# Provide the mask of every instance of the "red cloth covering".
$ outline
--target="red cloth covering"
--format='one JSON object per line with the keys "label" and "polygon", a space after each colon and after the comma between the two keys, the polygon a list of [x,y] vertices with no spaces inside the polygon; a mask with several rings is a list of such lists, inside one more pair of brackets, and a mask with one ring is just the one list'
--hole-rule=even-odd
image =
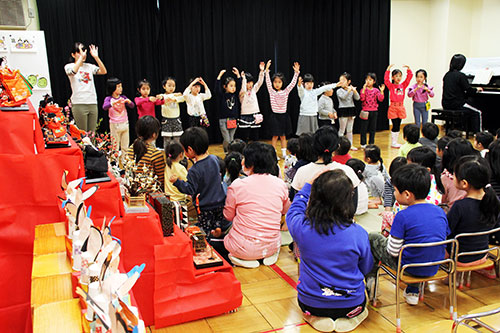
{"label": "red cloth covering", "polygon": [[0,123],[2,127],[0,131],[0,154],[33,154],[35,144],[38,153],[42,153],[45,149],[45,144],[41,130],[36,110],[35,109],[29,100],[28,101],[29,111],[0,111]]}
{"label": "red cloth covering", "polygon": [[91,219],[99,219],[101,224],[97,223],[95,224],[99,227],[102,223],[102,217],[106,217],[107,222],[114,216],[117,218],[123,217],[125,214],[124,206],[121,197],[119,184],[116,178],[108,171],[108,175],[112,181],[89,184],[84,184],[82,189],[85,191],[96,184],[99,188],[95,194],[85,201],[86,207],[92,206]]}
{"label": "red cloth covering", "polygon": [[155,289],[154,293],[155,327],[159,328],[221,314],[236,309],[241,305],[242,299],[241,287],[240,283],[235,277],[231,266],[225,260],[223,266],[195,270],[193,262],[193,252],[191,242],[185,233],[174,225],[174,235],[164,238],[164,243],[155,247]]}
{"label": "red cloth covering", "polygon": [[[60,185],[63,170],[69,170],[68,181],[83,175],[83,160],[81,150],[75,146],[60,149],[44,150],[44,143],[35,110],[33,109],[28,112],[0,112],[0,179],[0,266],[2,270],[0,277],[0,332],[31,332],[31,311],[30,296],[34,233],[35,225],[64,220],[65,216],[59,208],[60,202],[57,196],[63,194]],[[35,144],[39,154],[34,154]],[[35,122],[35,131],[32,127]]]}

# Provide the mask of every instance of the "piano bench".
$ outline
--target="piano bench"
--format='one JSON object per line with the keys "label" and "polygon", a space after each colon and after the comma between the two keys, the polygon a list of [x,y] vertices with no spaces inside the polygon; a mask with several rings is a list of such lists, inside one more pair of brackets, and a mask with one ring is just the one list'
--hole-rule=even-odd
{"label": "piano bench", "polygon": [[451,130],[455,129],[464,130],[466,134],[466,137],[468,140],[470,131],[469,126],[469,115],[466,111],[462,110],[455,110],[435,109],[431,109],[431,122],[435,124],[435,120],[440,120],[445,122],[445,132],[447,133]]}

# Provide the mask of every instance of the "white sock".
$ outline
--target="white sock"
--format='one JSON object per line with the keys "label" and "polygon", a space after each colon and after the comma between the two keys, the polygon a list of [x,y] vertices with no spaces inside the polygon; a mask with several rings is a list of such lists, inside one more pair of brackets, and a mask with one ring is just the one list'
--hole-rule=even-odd
{"label": "white sock", "polygon": [[285,157],[286,157],[287,149],[286,148],[282,148],[281,150],[282,152],[282,156]]}

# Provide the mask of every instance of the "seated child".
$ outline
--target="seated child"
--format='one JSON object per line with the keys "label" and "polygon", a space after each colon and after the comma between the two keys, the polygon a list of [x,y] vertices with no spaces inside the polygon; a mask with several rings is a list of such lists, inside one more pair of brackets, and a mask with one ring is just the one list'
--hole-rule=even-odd
{"label": "seated child", "polygon": [[407,162],[417,164],[423,166],[427,168],[431,175],[431,187],[428,195],[426,199],[427,202],[437,205],[440,205],[442,200],[442,195],[444,192],[444,188],[440,178],[439,174],[435,168],[436,153],[428,147],[423,146],[412,149],[407,156]]}
{"label": "seated child", "polygon": [[230,152],[224,159],[225,168],[224,175],[224,183],[228,186],[230,186],[234,180],[244,178],[246,177],[242,170],[242,165],[243,155],[238,152]]}
{"label": "seated child", "polygon": [[291,185],[296,174],[299,169],[304,166],[310,163],[315,161],[317,157],[314,151],[313,146],[313,136],[309,133],[305,133],[300,135],[298,139],[298,145],[297,160],[298,160],[288,173],[288,176],[291,180],[289,191],[289,197],[292,202],[296,191]]}
{"label": "seated child", "polygon": [[381,196],[383,196],[384,186],[385,181],[389,178],[389,176],[383,164],[383,160],[381,156],[380,148],[376,145],[370,144],[365,147],[364,154],[364,160],[367,164],[365,169],[363,175],[365,179],[364,181],[367,186],[370,196],[374,197],[370,204],[377,205],[382,204]]}
{"label": "seated child", "polygon": [[378,206],[374,207],[370,207],[368,203],[369,203],[369,199],[368,190],[364,182],[364,178],[363,173],[365,169],[365,163],[359,159],[351,158],[345,164],[351,167],[355,172],[361,182],[358,186],[358,203],[355,215],[359,215],[363,214],[367,212],[369,208],[377,208]]}
{"label": "seated child", "polygon": [[485,157],[488,151],[489,146],[494,140],[494,136],[490,133],[486,131],[482,132],[479,132],[475,134],[474,141],[474,148],[480,152],[481,157]]}
{"label": "seated child", "polygon": [[339,138],[339,146],[332,157],[332,162],[337,162],[342,164],[346,164],[347,161],[353,157],[349,154],[350,147],[351,149],[351,143],[347,137],[343,136]]}
{"label": "seated child", "polygon": [[426,146],[432,149],[432,151],[436,151],[437,145],[437,138],[439,134],[439,130],[438,126],[433,123],[429,122],[427,122],[422,125],[422,133],[423,137],[421,137],[418,141],[422,146]]}
{"label": "seated child", "polygon": [[[181,180],[186,181],[187,179],[187,170],[184,166],[179,163],[184,157],[184,148],[179,142],[175,141],[169,141],[165,149],[166,160],[165,173],[165,179],[169,180],[172,176],[174,176]],[[171,201],[181,201],[186,199],[186,194],[180,192],[177,187],[173,185],[170,181],[166,181],[165,184],[165,194],[169,197]]]}
{"label": "seated child", "polygon": [[[299,283],[297,287],[299,305],[303,312],[303,317],[314,329],[324,332],[347,332],[355,329],[368,315],[366,304],[363,276],[369,272],[373,264],[367,232],[353,221],[355,210],[353,198],[353,184],[343,170],[337,169],[317,175],[298,192],[287,214],[286,219],[289,230],[301,253]],[[330,194],[337,193],[336,197]]]}
{"label": "seated child", "polygon": [[396,201],[394,194],[394,188],[392,184],[391,179],[394,175],[396,171],[402,166],[407,164],[407,159],[403,157],[399,156],[399,157],[394,158],[390,165],[389,170],[389,174],[390,178],[387,179],[384,184],[384,190],[383,199],[384,211],[380,214],[382,217],[382,221],[381,232],[385,237],[389,236],[391,226],[394,218],[393,207],[395,205]]}
{"label": "seated child", "polygon": [[296,173],[292,171],[293,167],[297,162],[297,155],[299,148],[299,142],[298,138],[292,138],[288,141],[287,145],[287,149],[289,153],[285,156],[284,167],[285,181],[287,184],[288,188],[290,188],[293,177],[289,176]]}
{"label": "seated child", "polygon": [[197,224],[207,235],[208,240],[212,236],[219,237],[222,230],[223,211],[226,196],[223,188],[219,163],[217,157],[208,153],[208,148],[209,144],[208,135],[205,130],[199,127],[190,127],[180,136],[180,142],[184,148],[186,156],[191,159],[194,159],[195,163],[189,170],[187,176],[187,181],[183,181],[173,174],[169,179],[179,190],[182,193],[190,195],[197,204],[199,211],[199,220]]}
{"label": "seated child", "polygon": [[440,173],[442,173],[442,159],[443,153],[447,145],[451,140],[452,139],[448,136],[444,136],[437,141],[436,152],[436,170]]}
{"label": "seated child", "polygon": [[[395,198],[402,205],[408,205],[407,209],[401,211],[396,215],[388,239],[379,233],[370,233],[369,238],[375,264],[379,262],[397,270],[399,251],[404,244],[417,243],[423,243],[444,241],[449,233],[448,223],[444,211],[436,205],[426,203],[425,199],[429,191],[431,182],[430,175],[426,168],[415,164],[407,164],[399,168],[391,179],[395,189]],[[404,251],[401,265],[412,263],[438,261],[445,258],[445,248],[443,246],[438,248],[412,248]],[[413,276],[424,277],[432,276],[437,273],[438,265],[426,267],[410,267],[405,271]],[[411,305],[417,305],[419,300],[419,285],[409,284],[404,292],[406,302]],[[378,267],[374,266],[371,272],[366,275],[368,294],[372,299],[373,283]]]}
{"label": "seated child", "polygon": [[399,156],[401,156],[406,157],[409,151],[414,148],[422,145],[417,141],[419,141],[420,133],[420,129],[417,125],[413,124],[407,124],[403,129],[403,135],[406,142],[402,145],[400,149]]}
{"label": "seated child", "polygon": [[451,208],[455,201],[462,199],[466,196],[466,192],[455,187],[454,182],[453,171],[457,162],[462,156],[471,155],[478,155],[478,153],[469,141],[463,138],[456,138],[449,142],[444,150],[442,160],[442,166],[441,181],[445,190],[442,197],[442,203]]}
{"label": "seated child", "polygon": [[231,153],[232,152],[239,152],[237,153],[243,154],[243,152],[246,146],[246,142],[240,139],[234,139],[233,141],[229,143],[227,150],[227,154]]}
{"label": "seated child", "polygon": [[[451,232],[448,238],[453,238],[457,235],[463,233],[471,233],[491,230],[497,226],[500,209],[500,203],[492,186],[488,186],[491,175],[490,169],[486,160],[478,156],[462,156],[455,165],[454,173],[455,179],[455,185],[458,189],[466,192],[466,197],[456,201],[448,213],[448,221]],[[489,240],[488,235],[472,237],[459,238],[459,252],[466,252],[483,250],[488,248]],[[457,266],[466,266],[482,264],[486,261],[487,254],[478,254],[463,256],[458,258]]]}

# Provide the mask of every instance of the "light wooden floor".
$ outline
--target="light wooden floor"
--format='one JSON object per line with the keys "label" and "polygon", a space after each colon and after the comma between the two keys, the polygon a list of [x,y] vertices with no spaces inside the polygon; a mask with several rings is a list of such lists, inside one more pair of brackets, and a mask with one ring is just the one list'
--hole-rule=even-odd
{"label": "light wooden floor", "polygon": [[[151,326],[151,332],[165,333],[170,332],[263,332],[267,331],[286,332],[316,332],[303,321],[296,299],[296,291],[272,269],[264,266],[254,269],[234,268],[235,273],[241,284],[244,297],[242,305],[237,312],[156,330]],[[447,286],[440,283],[430,283],[426,290],[425,300],[415,307],[410,307],[402,300],[401,309],[403,330],[426,332],[425,326],[440,320],[448,319],[448,313]],[[369,308],[369,316],[355,332],[395,332],[395,285],[390,279],[383,276],[380,283],[381,291],[378,309]],[[474,272],[472,280],[472,287],[458,292],[459,315],[482,306],[500,302],[500,286],[498,280],[490,280]],[[298,277],[298,266],[287,247],[282,247],[277,266],[296,282]],[[387,169],[392,159],[397,156],[399,150],[390,148],[389,130],[377,133],[376,142],[383,152],[383,156]],[[222,146],[210,146],[210,153],[223,157]],[[363,159],[362,150],[350,153],[354,157]],[[354,136],[355,145],[359,147],[359,135]]]}

